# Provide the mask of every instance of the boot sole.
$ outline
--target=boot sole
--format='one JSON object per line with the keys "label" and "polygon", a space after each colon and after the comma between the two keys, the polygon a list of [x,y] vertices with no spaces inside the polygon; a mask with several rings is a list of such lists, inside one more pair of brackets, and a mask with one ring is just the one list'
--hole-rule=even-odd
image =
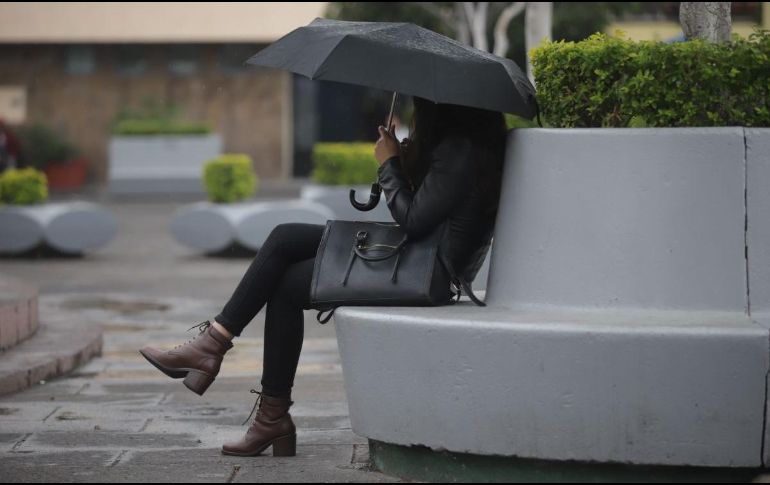
{"label": "boot sole", "polygon": [[155,367],[169,377],[176,379],[184,378],[183,382],[186,387],[200,396],[202,396],[208,388],[213,382],[215,378],[199,371],[195,369],[183,368],[170,368],[163,365],[148,354],[139,349],[140,354]]}
{"label": "boot sole", "polygon": [[221,451],[222,455],[245,457],[254,457],[259,455],[272,445],[273,447],[273,457],[291,457],[296,456],[296,434],[294,435],[288,435],[276,438],[270,441],[260,448],[252,452],[237,452],[227,451],[223,448]]}

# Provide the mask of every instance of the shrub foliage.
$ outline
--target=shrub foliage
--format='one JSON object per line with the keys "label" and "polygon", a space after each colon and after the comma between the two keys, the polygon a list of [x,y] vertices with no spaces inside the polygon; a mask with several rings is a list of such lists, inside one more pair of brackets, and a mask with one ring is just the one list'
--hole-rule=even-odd
{"label": "shrub foliage", "polygon": [[204,167],[204,184],[210,201],[217,203],[230,203],[240,201],[253,196],[256,192],[258,180],[250,156],[243,154],[225,154],[206,163]]}
{"label": "shrub foliage", "polygon": [[635,42],[625,38],[596,34],[581,42],[549,42],[533,50],[531,54],[543,119],[548,125],[556,127],[635,127],[732,126],[770,126],[770,31],[757,31],[747,39],[734,38],[730,43],[714,44],[698,40],[685,42],[665,43],[649,41]]}
{"label": "shrub foliage", "polygon": [[30,167],[22,169],[10,169],[0,174],[0,201],[7,204],[14,205],[26,205],[44,202],[48,196],[47,178],[43,172]]}
{"label": "shrub foliage", "polygon": [[318,143],[314,146],[313,153],[314,168],[311,177],[316,183],[331,185],[354,185],[372,183],[377,179],[377,170],[379,166],[374,156],[374,144],[366,142],[356,142],[352,143]]}

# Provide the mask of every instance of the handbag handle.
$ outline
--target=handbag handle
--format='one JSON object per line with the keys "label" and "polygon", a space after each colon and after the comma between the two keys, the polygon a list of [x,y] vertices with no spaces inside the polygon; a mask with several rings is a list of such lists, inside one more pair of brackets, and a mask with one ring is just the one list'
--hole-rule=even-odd
{"label": "handbag handle", "polygon": [[[371,246],[364,246],[368,233],[365,231],[359,231],[355,237],[353,249],[357,256],[367,261],[381,261],[392,257],[399,253],[406,243],[408,238],[406,234],[396,246],[390,246],[382,244],[375,244]],[[392,251],[382,256],[369,256],[364,254],[362,250],[377,247],[377,246],[388,247],[392,248]]]}
{"label": "handbag handle", "polygon": [[398,245],[394,246],[385,246],[393,249],[386,254],[381,256],[369,256],[361,252],[366,249],[370,249],[379,245],[377,245],[366,247],[362,247],[354,246],[354,250],[358,257],[367,261],[380,261],[388,259],[396,255],[405,245],[406,239],[403,239]]}

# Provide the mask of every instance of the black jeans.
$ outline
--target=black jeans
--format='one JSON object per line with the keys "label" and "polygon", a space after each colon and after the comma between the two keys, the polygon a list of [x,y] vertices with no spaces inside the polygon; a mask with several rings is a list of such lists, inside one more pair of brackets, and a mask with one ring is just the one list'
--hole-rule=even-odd
{"label": "black jeans", "polygon": [[266,240],[222,311],[215,319],[231,333],[238,336],[266,303],[262,388],[265,393],[276,396],[289,396],[292,387],[302,346],[304,333],[304,309],[310,309],[309,292],[315,257],[325,226],[320,224],[286,223],[275,227]]}

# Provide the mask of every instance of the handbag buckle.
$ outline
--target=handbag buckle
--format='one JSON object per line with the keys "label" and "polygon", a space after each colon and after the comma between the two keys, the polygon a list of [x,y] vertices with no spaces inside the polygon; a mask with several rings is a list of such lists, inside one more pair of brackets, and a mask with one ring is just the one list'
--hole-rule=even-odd
{"label": "handbag buckle", "polygon": [[356,245],[359,249],[360,248],[365,244],[368,234],[366,230],[361,230],[356,233],[355,239]]}

